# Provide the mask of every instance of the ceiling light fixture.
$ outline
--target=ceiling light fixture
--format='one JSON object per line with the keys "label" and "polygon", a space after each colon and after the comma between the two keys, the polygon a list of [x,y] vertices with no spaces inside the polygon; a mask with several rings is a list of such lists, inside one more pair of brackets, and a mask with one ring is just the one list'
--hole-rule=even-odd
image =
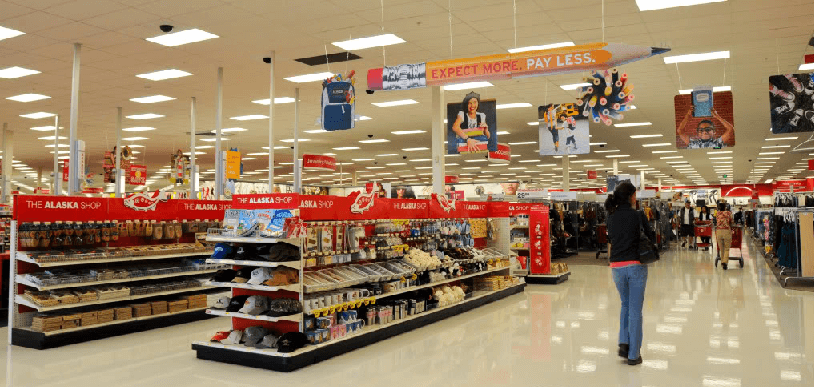
{"label": "ceiling light fixture", "polygon": [[491,83],[486,81],[476,81],[474,82],[468,82],[452,84],[447,85],[443,86],[443,89],[452,91],[470,89],[495,86]]}
{"label": "ceiling light fixture", "polygon": [[655,151],[652,151],[653,154],[659,154],[672,153],[676,153],[679,151],[673,150],[659,150]]}
{"label": "ceiling light fixture", "polygon": [[593,84],[589,83],[574,83],[576,84],[572,84],[560,85],[560,88],[567,91],[575,90],[582,87],[590,86]]}
{"label": "ceiling light fixture", "polygon": [[127,128],[123,128],[122,131],[130,132],[134,132],[151,131],[157,129],[153,127],[129,127]]}
{"label": "ceiling light fixture", "polygon": [[641,146],[646,147],[654,147],[669,146],[673,144],[671,143],[647,143],[649,144],[644,144]]}
{"label": "ceiling light fixture", "polygon": [[[731,86],[717,86],[713,87],[713,92],[716,92],[731,91]],[[686,89],[682,90],[679,90],[679,93],[685,95],[687,94],[691,94],[692,90],[693,89]]]}
{"label": "ceiling light fixture", "polygon": [[199,29],[191,29],[162,35],[151,38],[146,38],[146,40],[155,43],[165,46],[172,47],[178,46],[191,43],[203,41],[220,37],[216,35]]}
{"label": "ceiling light fixture", "polygon": [[631,135],[630,137],[631,139],[635,139],[652,138],[663,137],[663,135],[661,134],[648,134],[646,135]]}
{"label": "ceiling light fixture", "polygon": [[800,71],[807,71],[814,70],[814,63],[809,63],[807,64],[801,64],[798,69]]}
{"label": "ceiling light fixture", "polygon": [[518,108],[529,107],[533,106],[529,103],[508,103],[504,104],[498,104],[496,105],[496,109],[501,110],[499,109]]}
{"label": "ceiling light fixture", "polygon": [[391,107],[400,106],[404,105],[417,104],[418,102],[412,99],[406,99],[402,100],[398,100],[385,102],[371,103],[375,106],[380,107]]}
{"label": "ceiling light fixture", "polygon": [[[218,140],[215,138],[205,138],[200,140],[200,141],[207,142],[215,142]],[[221,141],[226,141],[231,139],[223,137],[222,139],[221,137]],[[284,146],[283,148],[285,148]]]}
{"label": "ceiling light fixture", "polygon": [[413,148],[405,148],[401,149],[404,151],[420,151],[427,150],[430,148],[424,147],[417,147]]}
{"label": "ceiling light fixture", "polygon": [[181,70],[175,69],[167,69],[169,70],[164,70],[156,71],[151,73],[139,74],[135,76],[137,77],[154,81],[159,81],[169,79],[179,78],[189,76],[193,74]]}
{"label": "ceiling light fixture", "polygon": [[402,131],[392,131],[391,133],[395,135],[406,135],[413,134],[426,133],[426,131],[424,130],[404,130]]}
{"label": "ceiling light fixture", "polygon": [[387,139],[372,139],[368,140],[361,140],[358,142],[367,144],[372,143],[386,143],[391,141]]}
{"label": "ceiling light fixture", "polygon": [[39,119],[51,117],[55,116],[56,115],[52,113],[42,112],[35,112],[37,113],[32,113],[21,115],[20,116],[20,117],[32,119]]}
{"label": "ceiling light fixture", "polygon": [[22,77],[41,73],[40,71],[28,69],[16,66],[7,68],[3,69],[0,69],[0,78],[7,79],[14,79]]}
{"label": "ceiling light fixture", "polygon": [[[730,58],[730,51],[718,51],[714,52],[695,54],[690,54],[671,56],[667,56],[663,58],[664,63],[667,64],[684,63],[697,62],[721,59],[726,59]],[[667,1],[662,0],[658,0],[658,2],[663,3]],[[641,0],[637,0],[637,4],[641,2]],[[699,1],[697,0],[689,0],[692,1]]]}
{"label": "ceiling light fixture", "polygon": [[[274,102],[276,104],[282,104],[291,103],[295,102],[295,99],[291,97],[275,97]],[[266,98],[266,99],[255,100],[251,102],[254,103],[264,105],[269,105],[269,103],[270,99]]]}
{"label": "ceiling light fixture", "polygon": [[39,94],[21,94],[11,97],[7,97],[6,99],[18,102],[26,103],[51,98],[51,97],[45,95]]}
{"label": "ceiling light fixture", "polygon": [[535,141],[529,141],[525,142],[520,142],[508,143],[508,145],[524,145],[537,144],[537,142]]}
{"label": "ceiling light fixture", "polygon": [[296,83],[305,83],[312,82],[321,81],[325,80],[334,76],[334,74],[330,72],[323,72],[319,73],[306,74],[284,78],[286,80]]}
{"label": "ceiling light fixture", "polygon": [[163,115],[156,114],[150,113],[145,113],[147,114],[131,115],[125,117],[129,119],[141,120],[152,119],[166,117]]}
{"label": "ceiling light fixture", "polygon": [[254,114],[256,115],[248,115],[232,117],[229,119],[241,121],[253,120],[268,119],[268,116],[264,115]]}
{"label": "ceiling light fixture", "polygon": [[[30,130],[46,132],[47,131],[52,131],[54,130],[54,126],[41,126],[39,127],[34,127],[30,128]],[[63,127],[59,127],[59,129],[63,129]]]}
{"label": "ceiling light fixture", "polygon": [[514,48],[508,50],[509,53],[516,53],[530,51],[546,50],[563,47],[567,47],[574,46],[574,42],[567,41],[569,42],[562,42],[544,45],[529,46]]}
{"label": "ceiling light fixture", "polygon": [[623,128],[624,127],[629,127],[646,126],[650,126],[653,124],[650,122],[642,122],[640,123],[622,123],[614,124],[615,127]]}
{"label": "ceiling light fixture", "polygon": [[348,51],[355,51],[375,47],[380,47],[403,43],[405,43],[405,40],[393,34],[383,34],[379,35],[336,42],[332,42],[333,45]]}
{"label": "ceiling light fixture", "polygon": [[359,147],[352,146],[349,146],[345,147],[340,147],[333,148],[331,149],[341,151],[344,150],[357,150],[361,148]]}
{"label": "ceiling light fixture", "polygon": [[130,101],[138,103],[142,103],[146,104],[163,102],[173,100],[175,100],[175,98],[162,95],[153,95],[153,96],[133,98],[130,99]]}

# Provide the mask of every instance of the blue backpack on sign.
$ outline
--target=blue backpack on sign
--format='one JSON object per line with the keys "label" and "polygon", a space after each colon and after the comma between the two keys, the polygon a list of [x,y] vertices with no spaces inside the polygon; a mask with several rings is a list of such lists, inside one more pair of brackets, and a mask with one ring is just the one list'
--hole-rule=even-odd
{"label": "blue backpack on sign", "polygon": [[323,129],[328,131],[345,130],[350,129],[354,127],[355,101],[350,104],[348,95],[355,96],[355,89],[351,82],[339,81],[335,81],[326,84],[323,88],[321,107],[322,107],[322,123]]}

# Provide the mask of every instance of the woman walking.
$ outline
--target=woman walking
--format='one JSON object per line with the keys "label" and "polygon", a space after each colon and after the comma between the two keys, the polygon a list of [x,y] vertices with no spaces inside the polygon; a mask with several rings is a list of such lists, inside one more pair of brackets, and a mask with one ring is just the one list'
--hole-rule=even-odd
{"label": "woman walking", "polygon": [[634,209],[636,201],[636,189],[628,180],[618,185],[613,193],[609,195],[605,203],[605,207],[609,214],[607,224],[609,244],[609,259],[613,274],[613,278],[620,295],[621,301],[619,344],[619,355],[626,358],[629,365],[637,365],[642,363],[640,352],[642,344],[642,311],[648,272],[647,266],[643,265],[639,260],[640,228],[653,241],[654,233],[650,228],[642,213]]}
{"label": "woman walking", "polygon": [[718,205],[718,210],[716,216],[716,238],[721,257],[721,265],[724,270],[728,269],[729,252],[732,240],[732,233],[731,229],[733,216],[731,211],[727,210],[727,204],[721,201]]}

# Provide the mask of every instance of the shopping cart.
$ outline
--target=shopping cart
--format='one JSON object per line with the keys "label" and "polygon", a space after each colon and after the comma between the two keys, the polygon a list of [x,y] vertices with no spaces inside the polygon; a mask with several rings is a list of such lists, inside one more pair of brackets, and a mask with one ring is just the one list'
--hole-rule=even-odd
{"label": "shopping cart", "polygon": [[597,236],[597,240],[598,248],[596,254],[596,259],[600,259],[601,254],[608,254],[607,245],[608,241],[607,232],[607,228],[606,224],[598,224],[596,230]]}
{"label": "shopping cart", "polygon": [[[707,237],[712,238],[712,228],[711,221],[695,221],[695,237],[698,238]],[[704,243],[702,238],[702,243],[696,243],[696,247],[705,248],[709,247],[712,243]]]}
{"label": "shopping cart", "polygon": [[[744,267],[743,252],[741,246],[742,244],[743,226],[732,226],[732,239],[730,248],[729,259],[731,261],[739,261],[741,269]],[[717,266],[720,260],[720,246],[719,244],[715,262],[715,266]],[[735,250],[737,249],[740,255],[736,256],[733,256],[733,250]]]}

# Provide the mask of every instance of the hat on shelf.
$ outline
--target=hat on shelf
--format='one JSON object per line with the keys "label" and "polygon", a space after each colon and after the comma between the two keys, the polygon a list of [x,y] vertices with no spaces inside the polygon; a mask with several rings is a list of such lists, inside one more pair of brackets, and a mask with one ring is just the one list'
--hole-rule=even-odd
{"label": "hat on shelf", "polygon": [[224,309],[228,308],[229,305],[231,300],[230,297],[226,296],[222,296],[218,298],[218,299],[212,307],[214,309]]}
{"label": "hat on shelf", "polygon": [[263,250],[267,249],[267,254],[260,253],[263,258],[273,262],[283,262],[296,261],[300,259],[300,252],[298,247],[294,245],[286,243],[277,243],[264,247]]}
{"label": "hat on shelf", "polygon": [[227,259],[232,254],[233,250],[232,246],[227,243],[219,243],[215,245],[214,253],[211,256],[212,259]]}
{"label": "hat on shelf", "polygon": [[243,337],[244,332],[240,330],[232,330],[226,339],[221,341],[221,343],[226,344],[239,344],[241,340]]}
{"label": "hat on shelf", "polygon": [[254,316],[260,315],[261,313],[267,311],[269,303],[267,297],[254,295],[248,298],[245,302],[243,307],[238,311],[241,313],[248,314]]}
{"label": "hat on shelf", "polygon": [[290,332],[283,334],[277,342],[278,352],[292,352],[304,346],[307,342],[307,338],[305,334],[300,332]]}
{"label": "hat on shelf", "polygon": [[261,342],[257,343],[259,344],[254,345],[254,347],[259,348],[276,348],[279,337],[273,334],[269,334],[265,336],[264,336]]}
{"label": "hat on shelf", "polygon": [[292,284],[299,283],[299,270],[286,267],[279,267],[267,271],[267,276],[262,283],[267,286],[277,287],[290,285]]}
{"label": "hat on shelf", "polygon": [[250,278],[251,280],[253,268],[249,267],[244,267],[238,270],[236,275],[232,282],[239,283],[245,283],[249,281]]}
{"label": "hat on shelf", "polygon": [[249,284],[256,285],[260,285],[265,281],[271,278],[270,272],[269,268],[263,267],[259,267],[254,269],[251,273],[251,277],[248,281]]}
{"label": "hat on shelf", "polygon": [[238,312],[244,305],[246,301],[249,297],[248,295],[239,295],[233,297],[230,302],[229,305],[226,310],[228,312]]}
{"label": "hat on shelf", "polygon": [[216,272],[212,279],[213,282],[229,282],[233,280],[237,275],[237,271],[230,269],[223,269]]}
{"label": "hat on shelf", "polygon": [[243,344],[247,346],[254,346],[261,342],[265,336],[269,333],[267,329],[263,327],[259,326],[253,326],[245,329],[243,336]]}
{"label": "hat on shelf", "polygon": [[302,306],[299,300],[282,298],[280,299],[274,299],[270,300],[267,309],[263,314],[269,316],[274,317],[287,316],[303,312],[302,311]]}

